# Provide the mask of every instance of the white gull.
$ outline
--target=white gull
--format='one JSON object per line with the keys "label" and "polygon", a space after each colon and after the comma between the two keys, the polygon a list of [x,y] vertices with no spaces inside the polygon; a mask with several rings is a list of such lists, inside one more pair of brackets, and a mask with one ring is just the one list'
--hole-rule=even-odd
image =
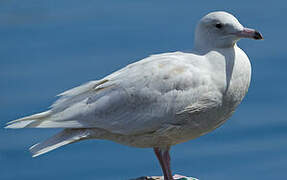
{"label": "white gull", "polygon": [[165,53],[151,56],[127,66],[100,80],[92,81],[62,93],[57,101],[52,105],[50,110],[10,122],[6,128],[65,128],[60,133],[41,143],[34,145],[30,149],[34,157],[52,150],[64,145],[87,139],[105,139],[117,142],[125,145],[143,148],[153,148],[162,168],[165,180],[174,180],[170,168],[169,150],[171,146],[180,143],[196,138],[213,130],[225,122],[232,114],[247,93],[251,77],[251,68],[248,56],[235,44],[239,39],[244,38],[263,39],[260,33],[252,29],[244,28],[234,16],[225,12],[212,12],[202,18],[198,23],[195,33],[194,51],[187,53],[181,52]]}

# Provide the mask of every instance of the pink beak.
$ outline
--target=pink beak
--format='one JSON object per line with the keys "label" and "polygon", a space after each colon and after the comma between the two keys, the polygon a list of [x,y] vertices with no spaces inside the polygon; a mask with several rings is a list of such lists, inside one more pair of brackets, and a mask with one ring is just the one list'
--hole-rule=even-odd
{"label": "pink beak", "polygon": [[236,33],[239,37],[244,38],[252,38],[256,40],[262,40],[263,38],[263,36],[257,31],[253,29],[247,28],[243,28],[243,30],[237,33]]}

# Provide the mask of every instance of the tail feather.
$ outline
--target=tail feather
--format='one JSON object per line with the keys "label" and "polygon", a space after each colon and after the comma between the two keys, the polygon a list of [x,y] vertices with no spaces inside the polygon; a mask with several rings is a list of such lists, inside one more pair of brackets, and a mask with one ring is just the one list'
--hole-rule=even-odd
{"label": "tail feather", "polygon": [[88,139],[89,137],[89,131],[86,129],[64,129],[64,130],[52,137],[43,142],[39,143],[34,145],[29,149],[32,154],[33,157],[35,157],[48,152],[65,145],[79,141],[84,139]]}

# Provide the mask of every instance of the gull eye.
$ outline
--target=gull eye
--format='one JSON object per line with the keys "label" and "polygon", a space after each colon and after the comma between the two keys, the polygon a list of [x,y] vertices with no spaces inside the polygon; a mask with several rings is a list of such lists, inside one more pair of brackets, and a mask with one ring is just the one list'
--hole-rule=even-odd
{"label": "gull eye", "polygon": [[215,24],[215,27],[219,29],[220,29],[224,26],[222,25],[224,24],[219,23]]}

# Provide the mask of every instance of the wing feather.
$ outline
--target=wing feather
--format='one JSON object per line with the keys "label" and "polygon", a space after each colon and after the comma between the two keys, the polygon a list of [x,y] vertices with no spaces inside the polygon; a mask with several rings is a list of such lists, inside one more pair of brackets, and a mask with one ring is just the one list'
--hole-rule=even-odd
{"label": "wing feather", "polygon": [[48,115],[44,117],[40,117],[28,118],[30,123],[22,123],[21,119],[15,121],[7,128],[36,127],[75,128],[101,128],[114,133],[127,134],[138,134],[159,129],[163,122],[169,122],[173,120],[176,113],[182,110],[196,100],[192,94],[202,92],[203,86],[206,86],[206,77],[192,64],[190,60],[186,60],[181,53],[169,53],[150,57],[130,65],[112,74],[101,80],[96,81],[92,81],[80,86],[64,92],[60,94],[60,98],[52,105]]}

